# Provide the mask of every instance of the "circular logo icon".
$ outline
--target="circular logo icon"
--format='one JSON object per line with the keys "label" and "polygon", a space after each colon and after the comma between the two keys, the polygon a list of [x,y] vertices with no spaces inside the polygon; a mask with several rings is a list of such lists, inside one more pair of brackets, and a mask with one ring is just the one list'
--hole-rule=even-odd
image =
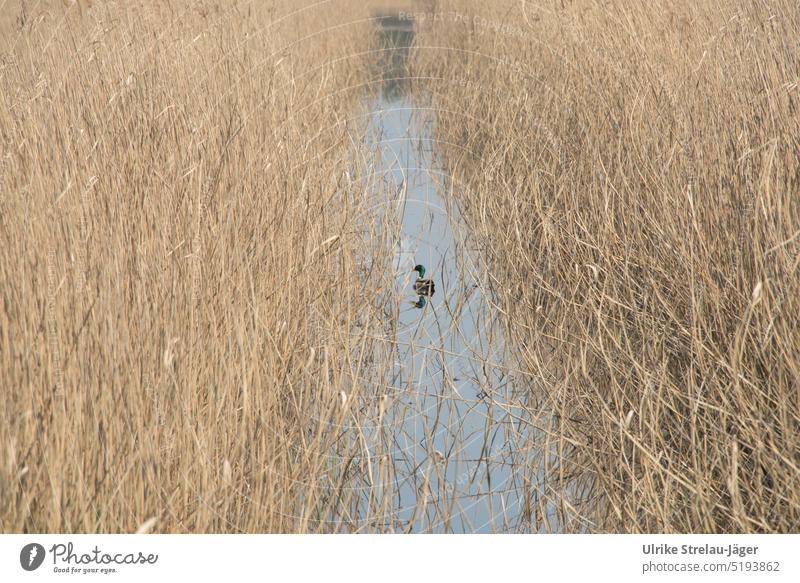
{"label": "circular logo icon", "polygon": [[40,567],[45,558],[45,550],[43,546],[37,543],[29,543],[23,547],[20,553],[20,563],[23,569],[27,571],[33,571]]}

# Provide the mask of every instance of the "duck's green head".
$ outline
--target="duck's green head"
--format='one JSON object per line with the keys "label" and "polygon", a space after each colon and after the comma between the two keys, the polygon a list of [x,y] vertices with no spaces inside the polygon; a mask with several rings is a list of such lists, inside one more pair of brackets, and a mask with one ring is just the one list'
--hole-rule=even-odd
{"label": "duck's green head", "polygon": [[419,278],[424,278],[426,270],[426,269],[423,265],[419,264],[417,265],[416,265],[412,271],[418,272],[419,274]]}
{"label": "duck's green head", "polygon": [[417,302],[412,302],[412,303],[416,308],[423,309],[426,305],[427,302],[425,297],[420,295]]}

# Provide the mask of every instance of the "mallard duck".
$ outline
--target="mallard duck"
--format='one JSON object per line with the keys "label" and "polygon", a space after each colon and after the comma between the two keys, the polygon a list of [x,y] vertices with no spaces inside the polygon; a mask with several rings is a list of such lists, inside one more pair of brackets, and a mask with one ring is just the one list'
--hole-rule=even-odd
{"label": "mallard duck", "polygon": [[435,292],[435,286],[433,280],[424,278],[426,270],[424,266],[420,264],[417,264],[412,271],[418,272],[419,276],[414,283],[414,290],[421,298],[424,296],[431,297]]}

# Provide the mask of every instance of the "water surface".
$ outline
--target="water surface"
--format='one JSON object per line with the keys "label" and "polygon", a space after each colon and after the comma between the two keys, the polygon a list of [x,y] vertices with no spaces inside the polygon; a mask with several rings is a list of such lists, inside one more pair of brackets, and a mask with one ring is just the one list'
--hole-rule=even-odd
{"label": "water surface", "polygon": [[[365,505],[373,516],[362,517],[372,530],[413,532],[528,532],[537,506],[535,488],[538,465],[525,393],[519,392],[510,359],[488,288],[489,279],[468,236],[467,226],[456,205],[451,190],[459,187],[447,180],[435,155],[433,137],[435,117],[433,110],[411,96],[407,63],[414,37],[413,23],[392,17],[377,18],[381,43],[378,61],[382,77],[382,85],[370,104],[366,148],[375,209],[393,229],[390,236],[395,248],[392,269],[395,275],[396,310],[386,339],[392,345],[392,380],[382,391],[386,410],[374,427],[364,430],[371,459],[390,458],[379,480],[372,481]],[[420,262],[436,282],[436,293],[422,310],[414,308],[413,267]],[[392,492],[375,492],[387,473]]]}

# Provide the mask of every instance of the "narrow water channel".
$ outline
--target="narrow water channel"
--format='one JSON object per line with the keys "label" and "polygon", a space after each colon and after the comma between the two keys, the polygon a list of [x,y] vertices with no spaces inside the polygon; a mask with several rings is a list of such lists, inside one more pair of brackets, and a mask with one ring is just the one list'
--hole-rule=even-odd
{"label": "narrow water channel", "polygon": [[[366,147],[371,184],[381,186],[374,191],[375,208],[386,214],[384,223],[396,226],[391,236],[395,249],[393,261],[397,307],[387,340],[392,347],[392,377],[380,423],[365,436],[370,456],[390,458],[386,471],[393,486],[384,496],[380,520],[370,517],[382,530],[406,532],[522,532],[534,530],[538,465],[534,443],[525,394],[517,391],[499,321],[489,299],[487,270],[474,250],[451,191],[459,186],[449,183],[436,159],[433,135],[436,114],[409,91],[408,55],[414,40],[414,23],[391,16],[376,17],[381,49],[378,58],[384,81],[370,104]],[[414,307],[414,265],[424,264],[437,289],[424,308]]]}

